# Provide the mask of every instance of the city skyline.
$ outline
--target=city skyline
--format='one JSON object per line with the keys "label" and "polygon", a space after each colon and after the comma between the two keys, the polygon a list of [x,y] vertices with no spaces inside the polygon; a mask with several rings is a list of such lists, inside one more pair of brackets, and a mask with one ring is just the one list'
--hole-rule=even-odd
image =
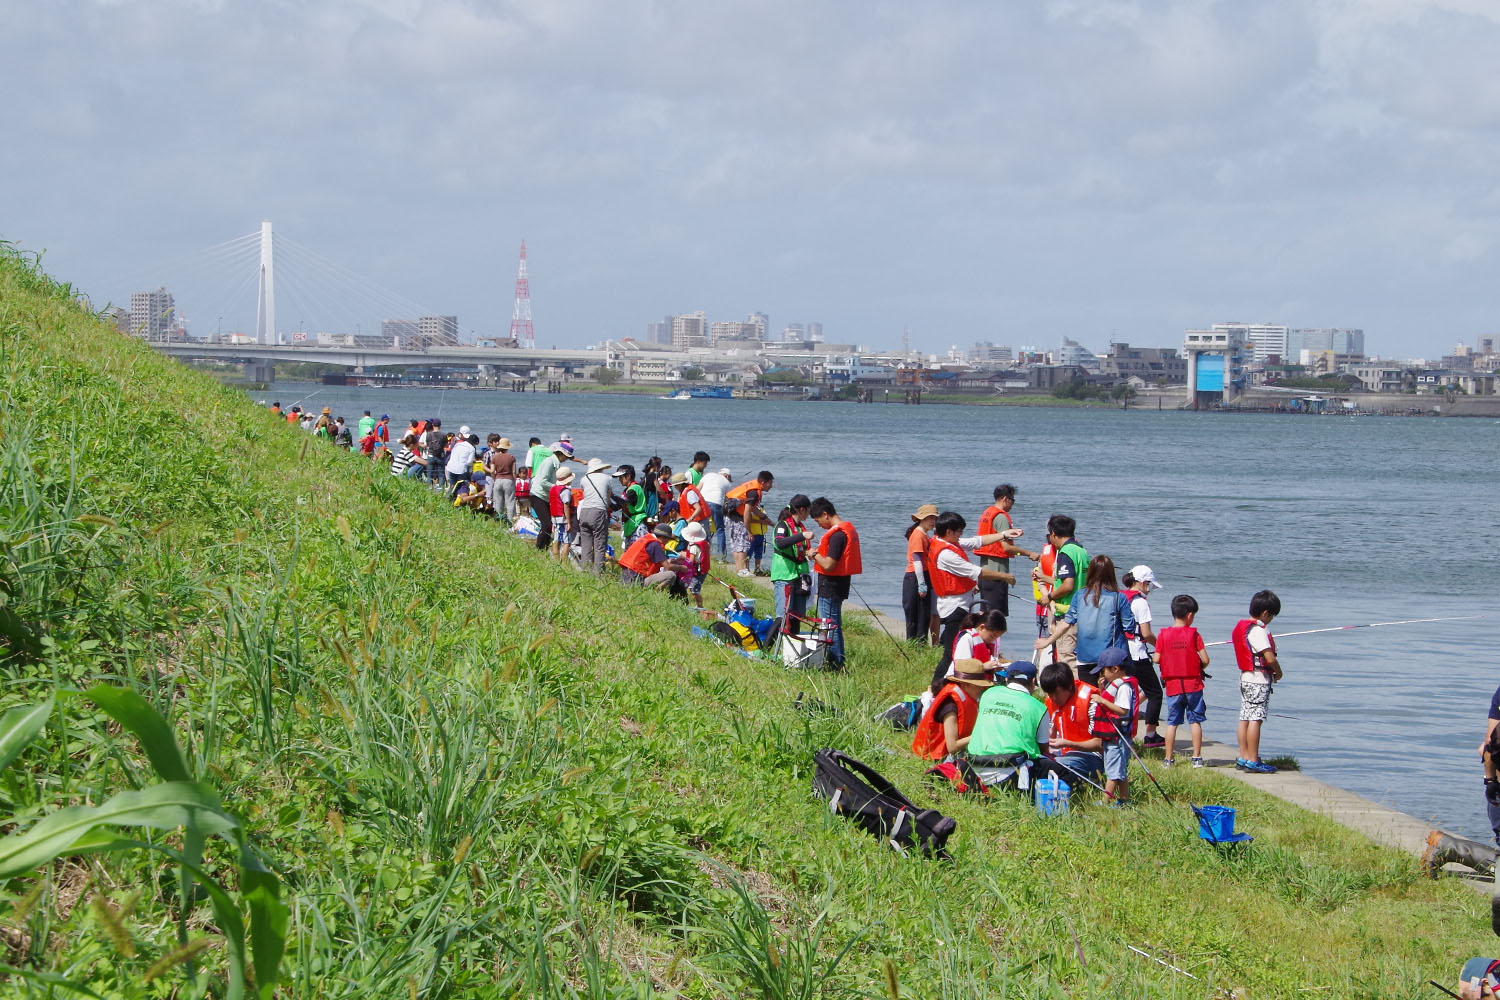
{"label": "city skyline", "polygon": [[1500,329],[1489,283],[1500,255],[1492,220],[1500,201],[1489,167],[1500,147],[1496,97],[1482,68],[1500,38],[1500,11],[1460,0],[1282,5],[1064,1],[1025,5],[690,6],[564,0],[538,8],[435,2],[129,5],[66,0],[13,11],[0,49],[16,76],[48,81],[32,100],[10,105],[1,161],[12,184],[0,237],[46,253],[46,267],[102,303],[165,284],[200,332],[220,317],[192,276],[126,272],[192,254],[270,217],[297,240],[433,314],[458,315],[479,336],[505,337],[511,316],[516,245],[528,237],[538,344],[576,345],[639,333],[651,316],[702,309],[711,318],[819,316],[833,339],[894,348],[908,328],[913,348],[936,353],[955,343],[1172,343],[1182,329],[1236,317],[1365,330],[1370,354],[1435,356]]}

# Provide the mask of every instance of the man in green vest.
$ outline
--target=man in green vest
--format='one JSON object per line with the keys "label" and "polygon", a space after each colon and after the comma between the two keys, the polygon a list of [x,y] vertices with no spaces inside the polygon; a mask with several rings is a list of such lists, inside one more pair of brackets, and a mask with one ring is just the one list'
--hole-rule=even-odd
{"label": "man in green vest", "polygon": [[[1053,574],[1048,576],[1034,569],[1032,577],[1052,587],[1050,624],[1060,621],[1067,613],[1074,597],[1082,587],[1090,556],[1074,537],[1076,522],[1072,517],[1058,514],[1048,519],[1047,539],[1056,552]],[[1077,667],[1076,653],[1077,631],[1072,630],[1058,638],[1054,646],[1054,659]]]}
{"label": "man in green vest", "polygon": [[1042,777],[1059,776],[1071,782],[1071,776],[1053,764],[1047,756],[1050,739],[1050,720],[1045,703],[1034,695],[1037,667],[1030,662],[1018,661],[1007,665],[1003,671],[1005,682],[987,689],[980,698],[977,718],[967,748],[967,756],[987,787],[999,785],[1034,796],[1034,782]]}
{"label": "man in green vest", "polygon": [[647,498],[643,486],[637,482],[634,467],[627,464],[621,464],[614,475],[618,478],[623,489],[620,502],[623,543],[627,546],[646,530],[647,508]]}

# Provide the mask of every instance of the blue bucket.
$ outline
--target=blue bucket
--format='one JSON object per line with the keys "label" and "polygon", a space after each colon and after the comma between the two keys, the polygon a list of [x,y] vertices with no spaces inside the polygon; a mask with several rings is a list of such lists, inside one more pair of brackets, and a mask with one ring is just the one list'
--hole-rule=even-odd
{"label": "blue bucket", "polygon": [[1060,778],[1050,777],[1041,779],[1036,782],[1036,804],[1039,811],[1046,816],[1055,816],[1065,814],[1069,811],[1070,793],[1070,786]]}
{"label": "blue bucket", "polygon": [[1236,810],[1230,807],[1210,805],[1202,807],[1195,807],[1195,812],[1199,820],[1201,838],[1216,843],[1232,843],[1245,838],[1235,834]]}

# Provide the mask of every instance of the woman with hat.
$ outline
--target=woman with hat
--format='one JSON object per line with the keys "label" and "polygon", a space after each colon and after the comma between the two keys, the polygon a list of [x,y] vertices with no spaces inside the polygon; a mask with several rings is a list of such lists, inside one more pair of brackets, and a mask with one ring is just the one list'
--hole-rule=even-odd
{"label": "woman with hat", "polygon": [[945,679],[945,684],[932,700],[917,726],[912,745],[913,752],[923,759],[941,760],[968,747],[978,714],[979,701],[985,690],[994,685],[986,664],[976,660],[953,660]]}
{"label": "woman with hat", "polygon": [[516,514],[515,482],[516,478],[516,457],[510,450],[512,446],[510,440],[492,432],[487,439],[488,446],[485,462],[489,480],[490,506],[507,524],[515,520]]}
{"label": "woman with hat", "polygon": [[581,495],[577,512],[579,537],[582,547],[582,563],[585,568],[591,568],[596,572],[602,572],[605,565],[610,512],[617,503],[618,494],[613,489],[612,465],[597,457],[589,459],[586,471],[580,481]]}
{"label": "woman with hat", "polygon": [[907,564],[903,582],[902,603],[905,615],[907,641],[914,641],[927,637],[934,645],[938,638],[938,625],[926,562],[926,555],[931,535],[939,514],[938,506],[929,503],[921,505],[911,517],[912,523],[907,529]]}

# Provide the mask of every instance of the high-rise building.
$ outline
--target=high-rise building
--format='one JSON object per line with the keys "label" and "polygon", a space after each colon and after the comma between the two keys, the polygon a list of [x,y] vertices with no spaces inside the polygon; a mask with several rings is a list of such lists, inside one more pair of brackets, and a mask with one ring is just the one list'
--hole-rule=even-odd
{"label": "high-rise building", "polygon": [[423,350],[433,347],[459,346],[457,316],[423,316],[418,319],[417,340]]}
{"label": "high-rise building", "polygon": [[672,344],[672,316],[667,316],[663,321],[645,324],[645,343],[668,345]]}
{"label": "high-rise building", "polygon": [[723,342],[735,341],[740,342],[760,340],[759,329],[757,325],[748,321],[717,321],[710,324],[709,340],[711,344],[717,345]]}
{"label": "high-rise building", "polygon": [[1355,357],[1364,357],[1364,330],[1351,328],[1295,328],[1287,332],[1287,358],[1299,358],[1301,351],[1324,352]]}
{"label": "high-rise building", "polygon": [[807,324],[807,338],[810,342],[817,343],[822,343],[824,340],[822,323],[817,321],[812,321]]}
{"label": "high-rise building", "polygon": [[707,346],[708,338],[706,315],[704,311],[700,310],[694,313],[672,316],[672,346],[678,350]]}
{"label": "high-rise building", "polygon": [[794,323],[790,323],[783,329],[782,336],[782,341],[790,343],[800,343],[806,341],[806,331],[803,323],[798,322]]}
{"label": "high-rise building", "polygon": [[1237,333],[1243,337],[1248,347],[1250,360],[1264,363],[1271,355],[1285,360],[1289,349],[1288,338],[1289,328],[1284,325],[1230,322],[1214,324],[1210,330],[1227,333]]}
{"label": "high-rise building", "polygon": [[747,321],[756,328],[755,338],[762,341],[769,340],[770,330],[769,315],[763,312],[753,312],[748,316]]}
{"label": "high-rise building", "polygon": [[1056,365],[1074,365],[1086,368],[1091,371],[1097,371],[1099,367],[1099,360],[1095,354],[1070,338],[1064,338],[1056,357]]}
{"label": "high-rise building", "polygon": [[173,297],[163,286],[156,290],[131,293],[130,319],[131,333],[150,342],[158,343],[168,341],[175,326],[175,309]]}
{"label": "high-rise building", "polygon": [[418,321],[413,319],[386,319],[381,322],[381,336],[387,345],[405,348],[416,348],[419,331]]}

